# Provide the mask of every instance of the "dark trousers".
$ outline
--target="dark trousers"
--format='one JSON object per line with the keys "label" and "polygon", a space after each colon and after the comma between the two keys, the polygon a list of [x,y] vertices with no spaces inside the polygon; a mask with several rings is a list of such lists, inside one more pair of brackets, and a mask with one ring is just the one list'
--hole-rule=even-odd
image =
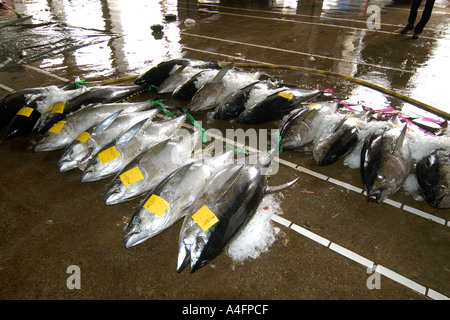
{"label": "dark trousers", "polygon": [[413,0],[412,3],[407,27],[410,29],[414,29],[414,34],[418,34],[422,33],[423,30],[429,19],[430,19],[435,0],[426,0],[424,11],[423,10],[422,16],[418,24],[414,27],[415,22],[420,4],[421,4],[422,0]]}

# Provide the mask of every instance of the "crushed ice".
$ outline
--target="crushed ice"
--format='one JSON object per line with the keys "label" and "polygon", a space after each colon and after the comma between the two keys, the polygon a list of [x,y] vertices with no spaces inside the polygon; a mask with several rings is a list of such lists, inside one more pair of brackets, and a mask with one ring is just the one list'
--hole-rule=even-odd
{"label": "crushed ice", "polygon": [[261,253],[268,251],[271,246],[276,240],[281,230],[275,226],[271,219],[273,215],[278,215],[282,214],[280,206],[282,200],[278,194],[269,194],[264,197],[254,216],[236,238],[229,245],[226,252],[234,261],[241,262],[249,258],[257,259]]}

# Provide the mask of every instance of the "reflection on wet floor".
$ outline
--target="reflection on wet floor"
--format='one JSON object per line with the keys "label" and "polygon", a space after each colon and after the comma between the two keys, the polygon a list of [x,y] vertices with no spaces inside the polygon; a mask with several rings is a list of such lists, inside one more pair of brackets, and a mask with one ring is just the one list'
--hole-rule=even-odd
{"label": "reflection on wet floor", "polygon": [[[449,43],[447,5],[446,1],[437,1],[433,15],[420,41],[412,41],[397,34],[407,19],[409,4],[404,1],[379,1],[381,29],[373,31],[367,27],[367,8],[372,2],[355,0],[343,1],[254,1],[250,3],[231,1],[172,1],[159,2],[133,1],[132,5],[123,1],[93,1],[81,5],[76,2],[62,1],[52,5],[39,1],[28,1],[24,3],[11,3],[12,8],[26,15],[32,15],[32,22],[36,24],[60,21],[75,29],[60,40],[57,30],[56,37],[49,36],[47,30],[43,30],[48,38],[48,45],[42,47],[42,68],[61,72],[70,67],[70,78],[74,74],[89,79],[101,79],[142,73],[152,65],[169,58],[189,56],[213,60],[234,60],[296,65],[331,71],[367,80],[384,87],[392,89],[439,108],[445,108],[446,102],[444,96],[433,92],[445,92],[445,82],[439,80],[446,76],[444,68],[440,68],[448,58],[448,47]],[[345,96],[362,101],[371,106],[409,108],[407,104],[359,86],[351,86],[335,79],[319,79]],[[3,51],[2,64],[6,67],[11,56],[26,56],[35,60],[40,55],[15,45],[17,41],[6,37],[0,42],[9,50]],[[319,81],[294,73],[292,82],[300,86],[314,86]],[[102,38],[95,30],[116,34],[121,36]],[[151,25],[160,24],[163,28],[160,34],[151,31]],[[171,14],[177,16],[177,21],[169,22],[165,17]],[[68,46],[75,46],[84,46],[74,51]],[[35,33],[38,37],[42,30],[36,29]],[[187,19],[193,19],[194,23],[185,23]],[[10,21],[15,16],[9,14]]]}

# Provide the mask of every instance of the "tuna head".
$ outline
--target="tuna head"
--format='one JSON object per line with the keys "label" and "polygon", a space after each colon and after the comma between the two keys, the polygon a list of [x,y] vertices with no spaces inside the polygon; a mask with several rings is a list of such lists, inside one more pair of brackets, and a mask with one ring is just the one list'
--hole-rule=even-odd
{"label": "tuna head", "polygon": [[235,118],[240,115],[245,108],[245,103],[247,100],[247,94],[242,90],[238,90],[229,95],[223,100],[217,104],[214,115],[214,119],[219,120],[223,120]]}
{"label": "tuna head", "polygon": [[83,158],[83,156],[89,152],[89,147],[88,145],[77,140],[74,140],[64,151],[62,155],[57,164],[60,169],[60,172],[62,172],[77,168],[77,164],[79,160]]}
{"label": "tuna head", "polygon": [[226,90],[226,85],[222,82],[217,83],[213,82],[214,83],[208,83],[201,87],[195,94],[191,101],[187,106],[187,109],[191,112],[199,112],[208,110],[214,108],[218,102],[218,100]]}
{"label": "tuna head", "polygon": [[378,204],[380,203],[399,189],[409,174],[411,168],[412,162],[409,146],[405,138],[407,128],[405,125],[399,136],[398,129],[383,130],[375,133],[365,139],[361,153],[361,167],[360,167],[362,179],[368,196],[374,196]]}
{"label": "tuna head", "polygon": [[46,132],[43,135],[34,148],[35,152],[39,152],[50,151],[61,149],[65,147],[72,142],[72,137],[64,133],[73,131],[72,124],[62,121],[57,123],[53,126]]}
{"label": "tuna head", "polygon": [[134,84],[139,85],[147,84],[150,85],[159,86],[168,78],[174,67],[179,66],[188,65],[192,62],[187,59],[171,59],[173,60],[164,61],[153,67],[149,70],[135,79]]}
{"label": "tuna head", "polygon": [[127,227],[123,240],[126,248],[131,248],[129,247],[135,246],[147,240],[148,238],[148,234],[153,231],[147,229],[154,227],[154,223],[149,223],[149,220],[152,220],[152,216],[149,211],[141,207],[135,214]]}
{"label": "tuna head", "polygon": [[439,208],[450,208],[450,191],[449,187],[450,183],[450,151],[443,149],[438,149],[433,151],[426,157],[425,157],[418,162],[416,169],[417,178],[420,189],[425,199],[432,207]]}
{"label": "tuna head", "polygon": [[333,163],[346,155],[354,149],[359,140],[358,133],[360,128],[356,118],[344,118],[322,132],[314,142],[313,149],[313,158],[317,166],[324,166]]}

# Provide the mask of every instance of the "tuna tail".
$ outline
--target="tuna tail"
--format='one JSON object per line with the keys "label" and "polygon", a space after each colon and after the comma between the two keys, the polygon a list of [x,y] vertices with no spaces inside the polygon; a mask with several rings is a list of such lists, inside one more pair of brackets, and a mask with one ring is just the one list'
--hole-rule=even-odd
{"label": "tuna tail", "polygon": [[397,152],[402,149],[402,148],[404,144],[407,131],[407,125],[409,124],[405,124],[398,139],[397,139],[395,147],[392,152],[393,154]]}
{"label": "tuna tail", "polygon": [[212,81],[212,83],[216,83],[222,80],[226,73],[232,68],[233,64],[234,63],[230,63],[226,65],[217,73]]}
{"label": "tuna tail", "polygon": [[267,186],[264,192],[266,194],[278,192],[287,188],[291,186],[297,182],[300,177],[297,177],[297,178],[287,183],[281,185],[275,186]]}

